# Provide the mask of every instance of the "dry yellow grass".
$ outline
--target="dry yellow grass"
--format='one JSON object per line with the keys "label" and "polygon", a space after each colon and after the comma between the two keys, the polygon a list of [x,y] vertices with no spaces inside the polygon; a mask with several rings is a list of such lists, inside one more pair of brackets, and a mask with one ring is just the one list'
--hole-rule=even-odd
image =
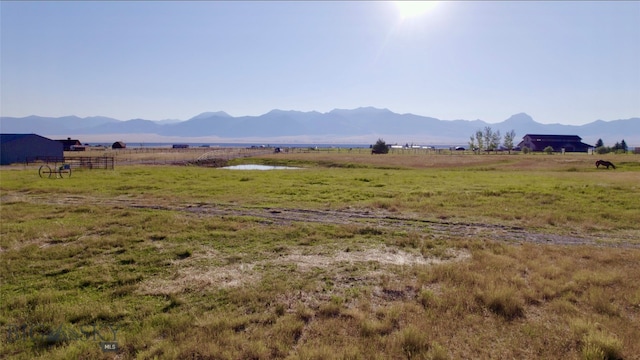
{"label": "dry yellow grass", "polygon": [[[124,166],[112,172],[81,172],[69,181],[39,179],[33,171],[13,171],[2,178],[1,325],[26,323],[69,324],[76,327],[99,321],[120,325],[118,353],[102,353],[95,343],[74,340],[48,345],[3,339],[0,355],[9,358],[187,359],[456,359],[460,358],[575,359],[634,359],[640,351],[640,252],[637,241],[608,242],[608,234],[633,238],[638,232],[636,222],[620,220],[618,205],[635,195],[639,163],[636,156],[616,155],[609,159],[620,165],[618,170],[595,170],[594,157],[583,154],[552,155],[374,155],[344,152],[264,154],[259,160],[363,166],[365,170],[319,169],[289,175],[256,173],[248,175],[200,168]],[[443,210],[460,192],[460,177],[469,175],[476,181],[464,186],[477,199],[486,199],[476,209],[484,215],[512,201],[530,200],[568,209],[578,200],[594,204],[609,195],[608,211],[583,217],[542,214],[540,221],[554,222],[550,229],[584,226],[583,236],[598,230],[597,240],[559,245],[563,235],[546,233],[535,225],[501,226],[463,217],[450,221],[459,209]],[[519,171],[519,181],[542,170],[545,194],[527,194],[514,182],[496,187]],[[429,169],[445,174],[439,180],[451,187],[421,188]],[[324,196],[337,206],[306,207],[301,198]],[[592,228],[574,223],[591,223],[595,215],[608,220]],[[357,197],[376,192],[372,203],[358,202]],[[354,195],[345,207],[336,193]],[[572,184],[585,173],[590,179],[589,183]],[[423,201],[413,208],[406,203],[418,196]],[[405,198],[406,188],[416,196]],[[559,192],[569,200],[558,201]]]}

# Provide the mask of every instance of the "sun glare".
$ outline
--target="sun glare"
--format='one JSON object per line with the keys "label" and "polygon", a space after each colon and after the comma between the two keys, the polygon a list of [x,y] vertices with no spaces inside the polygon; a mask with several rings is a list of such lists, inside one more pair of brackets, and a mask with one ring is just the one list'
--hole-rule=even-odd
{"label": "sun glare", "polygon": [[394,2],[398,10],[400,17],[404,19],[406,18],[419,16],[427,12],[434,7],[437,3],[437,1],[409,1],[396,1]]}

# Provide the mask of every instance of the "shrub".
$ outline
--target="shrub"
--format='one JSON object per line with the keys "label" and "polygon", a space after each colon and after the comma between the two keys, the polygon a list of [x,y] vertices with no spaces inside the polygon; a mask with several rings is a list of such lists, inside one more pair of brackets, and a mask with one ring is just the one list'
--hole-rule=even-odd
{"label": "shrub", "polygon": [[549,146],[548,146],[543,149],[543,152],[550,155],[553,154],[554,150],[553,147]]}
{"label": "shrub", "polygon": [[389,148],[388,147],[383,139],[378,139],[376,143],[377,144],[374,144],[372,148],[372,152],[379,154],[386,154],[389,152]]}

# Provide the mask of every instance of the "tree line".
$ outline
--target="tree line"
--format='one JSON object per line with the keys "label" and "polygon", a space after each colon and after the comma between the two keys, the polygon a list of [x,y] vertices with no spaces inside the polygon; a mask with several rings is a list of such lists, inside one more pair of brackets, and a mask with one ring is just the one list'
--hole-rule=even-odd
{"label": "tree line", "polygon": [[516,135],[515,130],[509,130],[504,136],[504,140],[502,137],[499,130],[494,131],[490,126],[487,126],[482,129],[477,130],[474,134],[470,136],[469,148],[475,152],[490,151],[495,151],[499,149],[501,140],[503,140],[502,149],[508,150],[509,154],[514,148],[514,142]]}
{"label": "tree line", "polygon": [[[516,135],[515,131],[511,130],[502,137],[499,130],[494,131],[489,125],[483,128],[485,129],[480,129],[470,136],[469,144],[469,149],[477,153],[485,151],[495,151],[499,149],[509,150],[509,154],[515,147],[514,142]],[[604,154],[612,152],[617,153],[627,153],[628,147],[624,139],[620,142],[616,142],[614,146],[609,147],[604,145],[602,139],[598,139],[595,145],[595,152],[599,154]],[[388,153],[389,149],[386,143],[382,139],[378,139],[375,145],[371,146],[372,150],[376,153],[380,154],[384,154]],[[548,147],[542,151],[552,153],[554,148]],[[499,145],[502,140],[502,146]],[[523,150],[527,150],[525,147]]]}
{"label": "tree line", "polygon": [[[486,126],[483,130],[477,130],[470,138],[469,145],[469,149],[477,153],[484,151],[495,151],[499,149],[503,149],[509,151],[509,154],[515,147],[514,142],[516,135],[515,130],[509,130],[504,136],[504,140],[502,137],[499,130],[494,131],[490,126]],[[372,152],[378,154],[384,154],[388,153],[389,149],[387,145],[383,139],[379,139],[375,144],[371,146]],[[500,142],[503,141],[501,148],[500,146]]]}
{"label": "tree line", "polygon": [[620,142],[616,142],[614,146],[610,147],[604,145],[602,139],[598,139],[598,140],[595,145],[595,152],[599,154],[604,154],[613,152],[614,153],[625,153],[628,151],[628,147],[624,139]]}

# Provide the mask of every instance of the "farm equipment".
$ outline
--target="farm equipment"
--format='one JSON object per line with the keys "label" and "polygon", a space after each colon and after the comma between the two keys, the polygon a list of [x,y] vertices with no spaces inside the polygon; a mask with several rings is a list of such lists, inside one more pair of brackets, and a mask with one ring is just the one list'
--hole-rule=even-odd
{"label": "farm equipment", "polygon": [[63,164],[52,169],[50,166],[45,164],[45,165],[40,166],[38,173],[41,178],[47,177],[50,178],[54,177],[55,178],[69,178],[71,175],[71,168],[70,164]]}

